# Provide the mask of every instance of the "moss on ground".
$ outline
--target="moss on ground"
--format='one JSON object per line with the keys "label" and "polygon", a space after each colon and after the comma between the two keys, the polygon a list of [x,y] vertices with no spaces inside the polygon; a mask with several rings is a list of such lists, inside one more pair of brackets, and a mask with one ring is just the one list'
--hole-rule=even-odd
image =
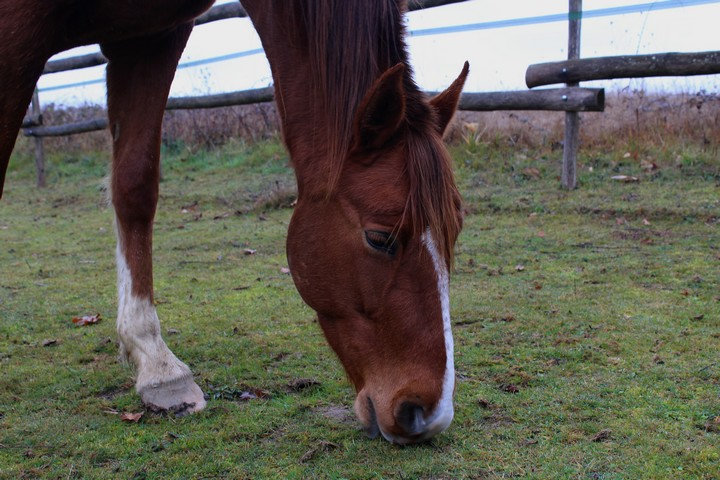
{"label": "moss on ground", "polygon": [[[585,152],[580,167],[580,190],[568,193],[558,188],[559,151],[524,151],[472,141],[452,148],[468,212],[451,283],[458,379],[455,421],[448,431],[425,445],[403,448],[364,438],[351,413],[352,390],[314,320],[313,312],[302,303],[289,276],[281,273],[294,179],[279,143],[234,144],[212,152],[175,148],[166,152],[154,247],[157,306],[168,345],[192,367],[202,388],[212,397],[205,412],[184,419],[145,414],[138,424],[122,422],[114,412],[142,412],[142,405],[132,389],[131,369],[116,362],[113,218],[102,187],[106,154],[50,156],[48,189],[34,189],[31,158],[14,157],[0,209],[0,478],[562,478],[601,479],[718,478],[720,468],[720,168],[717,152],[690,147],[626,155],[621,141],[613,152]],[[101,323],[79,329],[70,322],[72,316],[100,312]],[[259,388],[269,396],[244,402],[242,392]],[[620,183],[610,178],[620,174],[638,176],[638,183]],[[296,379],[315,379],[319,384],[297,389]]]}

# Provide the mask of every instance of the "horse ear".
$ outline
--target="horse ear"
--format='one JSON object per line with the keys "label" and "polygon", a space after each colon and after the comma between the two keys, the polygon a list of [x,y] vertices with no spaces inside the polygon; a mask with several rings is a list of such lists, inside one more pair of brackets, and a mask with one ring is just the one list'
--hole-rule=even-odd
{"label": "horse ear", "polygon": [[460,96],[469,71],[469,63],[466,61],[460,74],[447,89],[431,99],[430,103],[437,115],[437,128],[438,132],[442,137],[456,110]]}
{"label": "horse ear", "polygon": [[405,67],[404,63],[399,63],[386,71],[376,80],[359,105],[355,119],[355,146],[360,148],[370,150],[377,149],[383,146],[394,136],[401,124],[405,119],[405,93],[403,84]]}

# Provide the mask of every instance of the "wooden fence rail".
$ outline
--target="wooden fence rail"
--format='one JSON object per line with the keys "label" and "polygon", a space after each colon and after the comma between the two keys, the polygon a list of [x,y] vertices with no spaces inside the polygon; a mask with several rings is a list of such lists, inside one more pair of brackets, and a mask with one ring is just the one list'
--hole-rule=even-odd
{"label": "wooden fence rail", "polygon": [[589,112],[597,112],[604,111],[605,103],[605,94],[603,88],[558,88],[529,91],[491,92],[483,93],[464,93],[461,98],[459,106],[460,110],[475,111],[523,110],[536,110],[576,112],[580,111]]}
{"label": "wooden fence rail", "polygon": [[[253,104],[272,101],[274,97],[274,89],[270,87],[248,90],[212,95],[169,98],[166,106],[166,110],[213,108],[237,105]],[[53,126],[45,126],[41,125],[25,128],[23,132],[26,136],[33,137],[62,136],[105,129],[108,123],[106,117]]]}
{"label": "wooden fence rail", "polygon": [[60,72],[91,67],[106,64],[108,61],[106,57],[100,52],[66,58],[47,62],[42,73],[47,74]]}
{"label": "wooden fence rail", "polygon": [[[577,111],[604,111],[604,89],[561,88],[531,91],[509,92],[463,93],[460,100],[459,109],[469,111],[526,110]],[[273,86],[264,88],[203,96],[169,98],[166,110],[212,108],[272,102],[274,98]],[[30,137],[41,137],[62,136],[99,130],[107,128],[107,118],[98,118],[56,126],[28,125],[23,131],[24,135]],[[433,96],[436,91],[428,93]]]}
{"label": "wooden fence rail", "polygon": [[689,76],[711,74],[720,74],[720,51],[711,51],[694,53],[663,53],[644,55],[614,56],[579,59],[530,65],[527,70],[525,78],[527,86],[531,88],[544,85],[585,81],[624,78],[668,76]]}

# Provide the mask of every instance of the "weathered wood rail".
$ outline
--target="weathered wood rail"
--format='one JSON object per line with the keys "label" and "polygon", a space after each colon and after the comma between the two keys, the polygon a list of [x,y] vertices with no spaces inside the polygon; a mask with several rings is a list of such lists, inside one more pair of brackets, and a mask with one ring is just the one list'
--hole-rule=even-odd
{"label": "weathered wood rail", "polygon": [[640,55],[598,57],[545,63],[530,65],[527,70],[525,80],[529,88],[546,85],[586,81],[626,78],[670,76],[689,76],[713,74],[720,74],[720,51],[709,51],[693,53],[663,53]]}
{"label": "weathered wood rail", "polygon": [[605,94],[603,88],[559,88],[555,89],[548,89],[525,91],[495,92],[479,93],[464,93],[461,98],[459,106],[460,110],[477,111],[526,110],[566,111],[573,112],[599,112],[604,111],[605,103]]}
{"label": "weathered wood rail", "polygon": [[[274,97],[274,89],[270,87],[248,90],[213,95],[169,98],[166,106],[166,110],[183,109],[191,109],[214,108],[228,106],[252,104],[272,101]],[[62,136],[105,129],[108,123],[106,117],[53,126],[38,125],[30,127],[24,129],[24,135],[33,137]]]}

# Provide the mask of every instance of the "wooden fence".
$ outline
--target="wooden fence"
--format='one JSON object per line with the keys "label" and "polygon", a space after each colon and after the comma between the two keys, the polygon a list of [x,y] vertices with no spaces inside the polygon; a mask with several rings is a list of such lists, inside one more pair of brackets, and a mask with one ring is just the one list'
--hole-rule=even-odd
{"label": "wooden fence", "polygon": [[[720,73],[720,52],[671,53],[579,59],[582,10],[582,0],[569,0],[569,22],[568,61],[530,65],[526,72],[526,83],[529,88],[565,82],[566,87],[539,90],[473,93],[464,93],[461,98],[459,109],[473,111],[524,110],[545,110],[566,112],[562,175],[563,187],[570,189],[576,188],[576,168],[580,122],[577,112],[604,111],[605,96],[603,88],[580,88],[578,82],[591,80],[661,76],[684,76]],[[108,123],[107,117],[55,126],[43,125],[41,111],[36,90],[30,113],[22,123],[24,135],[35,138],[35,151],[38,186],[45,186],[43,137],[68,135],[105,129]],[[273,87],[211,95],[169,98],[166,109],[198,109],[250,104],[273,101]],[[106,59],[100,52],[47,62],[43,74],[86,68],[107,63]],[[247,17],[246,13],[239,3],[217,5],[195,20],[196,25],[232,18]],[[467,0],[409,0],[409,10],[416,10],[463,2]]]}

